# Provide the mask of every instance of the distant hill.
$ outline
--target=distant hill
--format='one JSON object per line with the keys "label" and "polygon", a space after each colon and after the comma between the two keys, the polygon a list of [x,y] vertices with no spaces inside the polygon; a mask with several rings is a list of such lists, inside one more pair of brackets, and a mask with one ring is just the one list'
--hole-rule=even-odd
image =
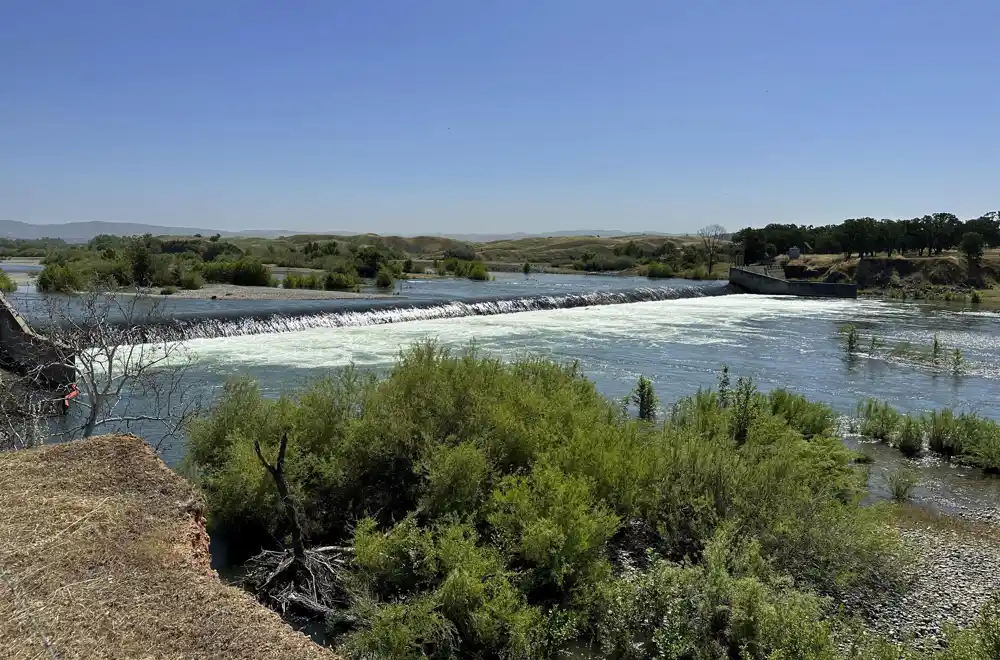
{"label": "distant hill", "polygon": [[[150,234],[158,236],[167,235],[188,235],[199,234],[210,236],[218,233],[224,236],[239,236],[268,238],[301,234],[350,236],[358,233],[341,231],[311,232],[284,230],[249,230],[238,232],[189,227],[174,227],[133,223],[103,222],[74,222],[62,224],[33,224],[10,220],[0,220],[0,237],[27,240],[46,238],[59,238],[71,243],[84,243],[101,234],[124,236]],[[611,230],[572,230],[566,231],[529,233],[519,232],[503,233],[461,234],[439,233],[422,235],[443,237],[472,242],[486,242],[500,240],[514,240],[523,238],[588,236],[615,237],[643,234],[653,236],[667,236],[663,233]]]}
{"label": "distant hill", "polygon": [[61,224],[32,224],[10,220],[0,220],[0,237],[4,238],[29,240],[45,238],[59,238],[71,243],[84,243],[99,235],[104,234],[123,236],[151,234],[156,235],[187,235],[200,234],[207,236],[219,233],[225,236],[244,235],[249,236],[270,237],[293,234],[297,232],[274,230],[231,232],[201,228],[160,226],[134,223],[100,222],[76,222]]}

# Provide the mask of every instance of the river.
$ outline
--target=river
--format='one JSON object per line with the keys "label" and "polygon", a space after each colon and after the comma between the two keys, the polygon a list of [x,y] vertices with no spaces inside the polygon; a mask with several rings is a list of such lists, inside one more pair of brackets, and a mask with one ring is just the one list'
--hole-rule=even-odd
{"label": "river", "polygon": [[[1000,420],[1000,314],[924,304],[867,299],[839,300],[721,294],[721,283],[582,276],[531,276],[499,274],[495,282],[477,283],[453,280],[421,280],[405,282],[400,296],[390,300],[337,302],[169,301],[168,313],[188,319],[190,338],[183,343],[192,364],[186,394],[209,403],[229,378],[257,378],[266,394],[277,396],[351,363],[380,370],[390,365],[403,347],[429,338],[459,350],[474,342],[480,351],[510,359],[522,356],[544,356],[560,361],[576,361],[602,392],[611,397],[627,396],[639,375],[650,377],[664,406],[703,387],[713,386],[724,363],[734,377],[751,376],[763,390],[784,386],[849,416],[862,397],[878,397],[909,413],[952,406]],[[995,516],[1000,500],[1000,480],[928,457],[920,462],[925,477],[915,496],[937,506],[956,510],[985,509]],[[957,376],[892,358],[885,349],[874,358],[845,356],[840,327],[854,322],[866,338],[875,333],[886,343],[928,347],[936,334],[947,349],[960,348],[964,357],[963,373]],[[878,473],[904,461],[895,451],[875,447],[878,458],[872,489],[880,493]],[[165,446],[164,459],[176,466],[184,456],[182,440]],[[218,315],[264,317],[250,327],[240,320],[204,320]],[[449,301],[464,301],[459,310],[433,318]],[[19,304],[30,311],[34,294],[25,293]],[[420,307],[415,313],[384,309],[402,305]],[[646,291],[641,302],[622,302],[639,290]],[[583,306],[589,301],[618,303]],[[345,324],[345,311],[355,320]]]}

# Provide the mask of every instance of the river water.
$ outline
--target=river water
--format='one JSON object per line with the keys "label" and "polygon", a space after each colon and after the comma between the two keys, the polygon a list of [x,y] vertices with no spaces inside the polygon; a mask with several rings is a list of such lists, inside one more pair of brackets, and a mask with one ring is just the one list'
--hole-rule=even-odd
{"label": "river water", "polygon": [[[1000,314],[895,301],[814,299],[722,294],[722,284],[587,276],[524,276],[500,274],[495,282],[475,283],[452,280],[420,280],[403,283],[402,295],[392,300],[336,302],[170,301],[169,314],[188,318],[192,338],[183,343],[193,366],[188,378],[188,394],[210,403],[228,378],[247,377],[259,380],[265,393],[277,396],[351,363],[380,370],[389,367],[402,348],[429,339],[460,349],[474,343],[480,351],[510,359],[522,356],[544,356],[560,361],[575,360],[603,393],[614,398],[627,395],[640,374],[650,378],[663,405],[715,384],[721,367],[728,364],[732,377],[751,376],[763,390],[784,386],[849,416],[861,397],[879,397],[907,413],[954,406],[1000,420]],[[949,509],[985,509],[995,513],[1000,502],[1000,479],[982,477],[977,471],[926,458],[920,463],[925,477],[915,496]],[[936,334],[947,349],[960,348],[964,358],[963,374],[957,376],[893,358],[885,349],[872,358],[845,356],[840,328],[849,322],[857,325],[866,339],[875,333],[887,344],[905,343],[927,348]],[[873,488],[880,493],[879,473],[905,461],[895,451],[876,449],[878,461],[873,478]],[[196,321],[218,315],[281,315],[249,326],[238,320],[220,329],[218,320]],[[185,453],[182,440],[164,448],[166,462],[177,465]],[[466,301],[459,312],[433,316],[450,301]],[[385,307],[418,306],[424,311],[402,313]],[[30,311],[32,295],[27,293],[19,304]],[[364,320],[344,323],[344,311]],[[618,303],[583,306],[589,301]]]}

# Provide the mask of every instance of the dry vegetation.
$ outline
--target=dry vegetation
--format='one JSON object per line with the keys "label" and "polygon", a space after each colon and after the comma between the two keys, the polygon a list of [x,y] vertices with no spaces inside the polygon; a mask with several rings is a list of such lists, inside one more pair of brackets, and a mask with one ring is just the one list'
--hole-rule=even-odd
{"label": "dry vegetation", "polygon": [[11,659],[46,658],[330,658],[334,656],[288,626],[245,592],[222,584],[209,566],[208,538],[202,525],[201,504],[190,485],[160,462],[145,442],[133,436],[107,436],[35,450],[0,454],[0,490],[4,495],[0,515],[0,657]]}

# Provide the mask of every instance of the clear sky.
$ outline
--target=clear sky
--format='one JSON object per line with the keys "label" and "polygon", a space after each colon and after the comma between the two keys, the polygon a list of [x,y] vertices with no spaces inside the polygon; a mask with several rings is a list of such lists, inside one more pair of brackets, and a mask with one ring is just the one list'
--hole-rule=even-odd
{"label": "clear sky", "polygon": [[731,229],[770,222],[828,223],[855,216],[906,217],[943,210],[971,218],[1000,205],[1000,0],[690,0],[685,2],[610,0],[0,0],[0,218],[39,223],[102,220],[216,228],[455,233],[615,229],[685,232],[713,222]]}

